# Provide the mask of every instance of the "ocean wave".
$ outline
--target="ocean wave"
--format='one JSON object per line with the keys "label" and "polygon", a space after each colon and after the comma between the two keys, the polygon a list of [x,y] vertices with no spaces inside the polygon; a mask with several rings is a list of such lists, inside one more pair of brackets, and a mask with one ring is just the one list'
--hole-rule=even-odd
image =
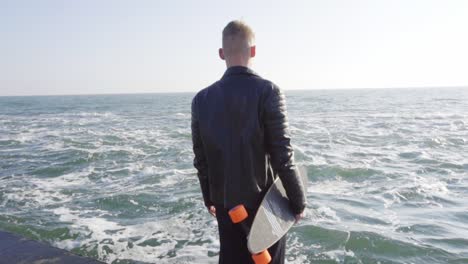
{"label": "ocean wave", "polygon": [[[202,212],[198,210],[190,214],[184,213],[175,218],[167,220],[149,221],[140,224],[126,225],[101,217],[93,217],[89,218],[81,217],[79,211],[63,207],[52,210],[54,214],[58,215],[61,221],[71,223],[71,228],[80,234],[77,239],[53,242],[56,246],[70,250],[87,253],[91,250],[96,250],[100,260],[110,263],[116,260],[129,260],[153,263],[172,263],[192,258],[199,259],[209,259],[208,255],[201,253],[209,250],[216,251],[219,244],[216,243],[216,226],[214,221],[204,217],[195,217]],[[204,230],[197,228],[199,224],[210,227]]]}

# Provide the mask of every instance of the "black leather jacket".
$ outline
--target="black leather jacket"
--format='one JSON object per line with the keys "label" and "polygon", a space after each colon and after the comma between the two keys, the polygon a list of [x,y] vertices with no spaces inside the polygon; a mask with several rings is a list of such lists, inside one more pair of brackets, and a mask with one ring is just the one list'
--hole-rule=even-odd
{"label": "black leather jacket", "polygon": [[262,78],[250,69],[242,66],[235,66],[227,69],[221,80],[202,90],[192,100],[192,120],[191,124],[195,166],[197,170],[205,205],[221,205],[228,209],[243,203],[246,207],[257,208],[263,197],[277,175],[282,181],[294,212],[299,213],[303,211],[306,203],[304,189],[294,163],[293,150],[290,144],[285,99],[283,94],[277,86],[271,82]]}

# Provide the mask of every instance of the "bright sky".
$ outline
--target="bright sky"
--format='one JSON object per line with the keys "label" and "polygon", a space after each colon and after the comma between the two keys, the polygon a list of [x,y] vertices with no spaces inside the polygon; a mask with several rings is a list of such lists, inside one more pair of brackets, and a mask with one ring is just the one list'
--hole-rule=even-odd
{"label": "bright sky", "polygon": [[440,86],[468,86],[468,0],[334,0],[274,1],[268,0],[218,1],[151,1],[82,0],[78,1],[25,0],[0,0],[0,95],[23,95],[121,93],[198,91],[220,78],[226,65],[216,56],[221,43],[221,30],[232,19],[244,19],[256,32],[257,56],[252,67],[264,77],[272,80],[285,89],[369,88]]}

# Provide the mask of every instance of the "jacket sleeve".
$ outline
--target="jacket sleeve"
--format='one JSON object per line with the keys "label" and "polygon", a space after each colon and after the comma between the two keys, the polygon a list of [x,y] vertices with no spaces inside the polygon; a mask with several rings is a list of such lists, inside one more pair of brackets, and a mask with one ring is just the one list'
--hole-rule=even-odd
{"label": "jacket sleeve", "polygon": [[209,206],[213,204],[210,199],[210,194],[208,176],[208,166],[201,139],[198,118],[198,114],[196,102],[196,97],[192,100],[191,113],[191,124],[192,138],[194,157],[193,165],[197,169],[197,173],[199,180],[203,196],[205,206]]}
{"label": "jacket sleeve", "polygon": [[272,167],[274,171],[280,178],[285,189],[294,213],[298,214],[302,212],[306,205],[306,198],[303,184],[299,176],[295,166],[293,149],[290,143],[289,127],[287,118],[286,103],[284,95],[280,89],[272,83],[272,87],[266,96],[264,108],[265,147],[270,157]]}

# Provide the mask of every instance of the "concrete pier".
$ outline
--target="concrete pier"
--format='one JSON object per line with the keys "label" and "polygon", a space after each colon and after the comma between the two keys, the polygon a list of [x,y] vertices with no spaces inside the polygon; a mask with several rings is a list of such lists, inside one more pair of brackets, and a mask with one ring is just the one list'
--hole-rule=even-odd
{"label": "concrete pier", "polygon": [[59,264],[63,263],[68,264],[102,264],[103,262],[77,255],[62,249],[60,249],[47,245],[43,243],[21,237],[21,236],[0,230],[0,264]]}

